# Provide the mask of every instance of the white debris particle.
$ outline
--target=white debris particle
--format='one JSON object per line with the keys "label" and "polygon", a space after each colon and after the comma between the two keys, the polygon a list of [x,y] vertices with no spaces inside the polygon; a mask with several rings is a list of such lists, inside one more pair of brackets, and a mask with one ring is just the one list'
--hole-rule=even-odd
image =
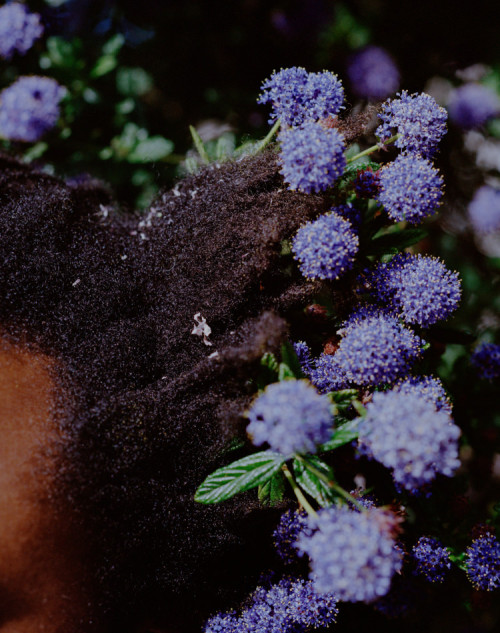
{"label": "white debris particle", "polygon": [[125,254],[124,254],[120,256],[121,260],[126,260],[128,256]]}
{"label": "white debris particle", "polygon": [[202,336],[204,344],[208,346],[212,346],[212,343],[208,339],[211,333],[211,328],[207,323],[205,318],[201,316],[201,313],[196,313],[194,316],[195,325],[191,333],[198,336]]}
{"label": "white debris particle", "polygon": [[81,281],[81,279],[79,278],[75,280],[72,284],[73,287],[76,287]]}
{"label": "white debris particle", "polygon": [[177,197],[181,196],[181,194],[178,189],[177,187],[176,187],[172,189],[172,193],[173,193],[175,197]]}
{"label": "white debris particle", "polygon": [[218,357],[219,355],[218,351],[215,351],[208,356],[209,359]]}

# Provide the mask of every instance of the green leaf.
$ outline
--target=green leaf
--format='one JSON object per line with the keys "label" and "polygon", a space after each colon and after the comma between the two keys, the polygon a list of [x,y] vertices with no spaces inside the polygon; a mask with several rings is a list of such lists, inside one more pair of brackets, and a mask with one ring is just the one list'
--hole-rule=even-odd
{"label": "green leaf", "polygon": [[279,365],[278,380],[281,381],[295,378],[294,372],[293,372],[287,364],[282,362]]}
{"label": "green leaf", "polygon": [[173,142],[160,136],[153,136],[141,141],[140,141],[130,153],[127,158],[128,162],[133,163],[143,163],[161,160],[172,152],[174,147]]}
{"label": "green leaf", "polygon": [[240,492],[245,491],[265,483],[277,473],[286,460],[285,456],[269,451],[263,451],[243,458],[229,465],[219,469],[207,477],[195,493],[195,501],[206,504],[218,503],[228,499]]}
{"label": "green leaf", "polygon": [[98,59],[95,65],[90,72],[90,76],[93,78],[97,78],[106,75],[117,67],[118,61],[116,57],[112,55],[104,55]]}
{"label": "green leaf", "polygon": [[[297,482],[304,491],[312,497],[323,507],[331,505],[335,497],[334,493],[327,483],[322,480],[314,473],[310,472],[307,467],[307,463],[302,462],[301,460],[295,459],[293,463],[294,474]],[[309,455],[307,459],[315,468],[323,473],[331,480],[333,480],[333,473],[329,466],[313,455]]]}
{"label": "green leaf", "polygon": [[47,38],[46,44],[47,50],[47,55],[45,61],[41,65],[45,68],[52,66],[63,68],[82,67],[82,62],[76,60],[76,52],[79,48],[79,41],[77,40],[70,42],[59,36],[52,36]]}
{"label": "green leaf", "polygon": [[331,439],[327,442],[319,446],[318,451],[321,452],[331,451],[352,441],[357,438],[359,434],[358,429],[359,420],[356,419],[348,422],[335,430]]}
{"label": "green leaf", "polygon": [[143,69],[139,67],[130,67],[132,68],[122,67],[118,69],[116,77],[116,85],[119,92],[125,96],[142,96],[151,90],[154,84],[152,76]]}
{"label": "green leaf", "polygon": [[293,376],[300,379],[305,377],[298,357],[293,344],[287,341],[281,346],[281,354],[282,362],[286,364],[293,374]]}
{"label": "green leaf", "polygon": [[210,160],[203,142],[196,129],[190,124],[189,128],[194,144],[198,152],[201,159],[204,164],[209,164]]}
{"label": "green leaf", "polygon": [[102,46],[102,51],[104,55],[116,56],[124,44],[125,42],[125,37],[121,34],[116,34]]}
{"label": "green leaf", "polygon": [[355,389],[346,389],[344,390],[334,391],[327,394],[331,401],[336,403],[343,404],[350,404],[353,398],[358,395],[358,391]]}
{"label": "green leaf", "polygon": [[45,152],[48,148],[48,144],[45,142],[38,142],[27,150],[24,154],[24,161],[28,163],[41,157]]}
{"label": "green leaf", "polygon": [[387,234],[374,238],[368,246],[367,250],[367,254],[372,255],[380,255],[386,253],[396,253],[424,239],[428,234],[425,229],[417,228],[413,229],[407,229]]}
{"label": "green leaf", "polygon": [[280,470],[264,484],[259,485],[258,494],[259,502],[263,505],[270,506],[274,506],[280,503],[283,499],[285,487],[285,478]]}

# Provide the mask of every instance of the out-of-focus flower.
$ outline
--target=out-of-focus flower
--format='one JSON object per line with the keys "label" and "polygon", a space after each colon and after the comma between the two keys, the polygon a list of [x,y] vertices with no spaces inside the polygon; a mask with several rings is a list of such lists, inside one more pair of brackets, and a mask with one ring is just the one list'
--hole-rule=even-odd
{"label": "out-of-focus flower", "polygon": [[368,46],[354,54],[350,60],[347,69],[347,73],[354,93],[359,97],[374,100],[380,100],[385,99],[398,90],[400,79],[400,75],[397,67],[393,59],[383,48],[375,46]]}
{"label": "out-of-focus flower", "polygon": [[470,83],[459,87],[452,91],[448,104],[448,109],[451,121],[463,129],[471,129],[483,125],[487,120],[500,114],[500,100],[498,96],[491,88],[475,83]]}
{"label": "out-of-focus flower", "polygon": [[477,233],[484,234],[496,231],[500,229],[500,190],[487,185],[485,185],[477,189],[468,207],[468,211],[469,219],[473,228]]}
{"label": "out-of-focus flower", "polygon": [[29,12],[25,5],[18,2],[9,2],[0,8],[0,56],[8,60],[16,53],[23,55],[30,49],[35,41],[42,36],[44,30],[38,14]]}

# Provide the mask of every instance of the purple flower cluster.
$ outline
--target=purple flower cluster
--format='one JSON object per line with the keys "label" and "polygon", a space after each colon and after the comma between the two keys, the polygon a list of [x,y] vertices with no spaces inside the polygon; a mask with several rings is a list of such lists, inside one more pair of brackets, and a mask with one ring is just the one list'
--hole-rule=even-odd
{"label": "purple flower cluster", "polygon": [[311,381],[321,393],[327,393],[332,391],[336,391],[348,388],[350,384],[343,369],[339,365],[334,355],[323,353],[316,359],[314,370],[313,368],[310,377]]}
{"label": "purple flower cluster", "polygon": [[344,91],[341,83],[337,76],[330,72],[308,73],[304,68],[292,67],[276,72],[261,85],[263,91],[258,101],[262,104],[271,103],[273,108],[270,121],[280,118],[284,126],[298,127],[307,121],[316,121],[337,115],[344,101]]}
{"label": "purple flower cluster", "polygon": [[358,197],[363,198],[374,198],[378,195],[380,188],[380,178],[378,170],[374,171],[370,166],[366,169],[359,171],[355,180],[354,181],[354,189]]}
{"label": "purple flower cluster", "polygon": [[301,453],[314,453],[317,445],[325,442],[330,438],[333,425],[329,401],[327,397],[317,393],[316,389],[306,380],[286,380],[281,382],[268,385],[264,391],[257,397],[247,415],[250,422],[247,427],[247,431],[255,445],[259,446],[265,443],[269,444],[271,448],[285,455],[289,455],[296,452]]}
{"label": "purple flower cluster", "polygon": [[490,534],[486,534],[474,540],[472,544],[467,548],[465,561],[468,578],[477,590],[490,591],[500,588],[500,543],[496,537]]}
{"label": "purple flower cluster", "polygon": [[391,309],[407,323],[416,324],[427,327],[441,320],[445,320],[459,305],[461,294],[461,286],[458,273],[450,271],[440,259],[433,257],[405,253],[397,255],[388,263],[382,263],[373,271],[371,280],[376,298],[384,305],[391,305]]}
{"label": "purple flower cluster", "polygon": [[278,554],[282,561],[289,564],[295,562],[297,558],[297,551],[295,547],[295,542],[301,533],[310,534],[312,533],[308,523],[308,515],[303,509],[295,511],[289,510],[281,516],[279,524],[273,533],[273,539]]}
{"label": "purple flower cluster", "polygon": [[16,53],[23,55],[30,49],[35,41],[43,35],[43,27],[40,21],[40,16],[35,13],[30,13],[24,5],[18,2],[9,2],[0,8],[0,56],[8,60]]}
{"label": "purple flower cluster", "polygon": [[435,406],[438,411],[443,410],[450,415],[452,414],[452,406],[447,394],[440,379],[433,376],[411,376],[397,382],[394,386],[394,390],[404,394],[415,394],[423,398]]}
{"label": "purple flower cluster", "polygon": [[303,341],[299,341],[294,343],[293,344],[294,350],[296,354],[300,364],[303,373],[306,377],[310,377],[310,375],[313,369],[313,360],[311,356],[311,352],[308,345]]}
{"label": "purple flower cluster", "polygon": [[489,119],[500,114],[500,100],[495,92],[489,87],[474,83],[468,83],[452,91],[448,106],[450,118],[455,124],[464,129],[471,129],[482,125]]}
{"label": "purple flower cluster", "polygon": [[441,201],[443,193],[443,180],[439,172],[429,161],[422,157],[402,154],[392,162],[383,167],[380,171],[380,192],[377,199],[384,207],[390,218],[397,222],[402,221],[407,221],[411,224],[418,224],[428,217],[434,214]]}
{"label": "purple flower cluster", "polygon": [[351,223],[336,213],[330,212],[307,224],[298,230],[292,244],[292,249],[299,264],[299,268],[304,276],[312,280],[323,279],[336,280],[346,271],[352,268],[359,244],[359,239],[352,229]]}
{"label": "purple flower cluster", "polygon": [[348,382],[363,386],[375,386],[392,382],[408,374],[413,364],[420,355],[422,350],[423,342],[413,331],[399,323],[396,318],[380,312],[364,318],[349,321],[341,331],[343,335],[338,348],[334,356],[335,362],[346,377]]}
{"label": "purple flower cluster", "polygon": [[429,582],[443,582],[447,571],[451,568],[451,563],[449,557],[449,551],[436,539],[429,537],[421,537],[412,549],[412,555],[416,564],[415,573],[424,576]]}
{"label": "purple flower cluster", "polygon": [[34,76],[25,76],[19,78],[10,86],[2,91],[0,95],[0,135],[7,139],[28,142],[34,142],[38,140],[57,123],[60,115],[59,103],[66,93],[66,89],[58,84],[55,80],[46,77]]}
{"label": "purple flower cluster", "polygon": [[358,231],[361,225],[362,221],[362,215],[361,210],[357,208],[354,204],[345,202],[347,203],[336,205],[329,210],[336,213],[351,223],[353,230]]}
{"label": "purple flower cluster", "polygon": [[319,592],[333,592],[339,600],[352,602],[361,601],[369,602],[387,593],[394,573],[400,570],[402,565],[401,553],[396,549],[394,540],[377,519],[378,509],[371,509],[362,513],[351,510],[345,506],[338,507],[333,506],[319,511],[316,519],[310,521],[315,530],[312,535],[301,535],[296,543],[299,551],[308,555],[311,562],[311,578]]}
{"label": "purple flower cluster", "polygon": [[500,378],[500,345],[491,343],[481,343],[474,351],[471,357],[471,362],[481,379],[492,380]]}
{"label": "purple flower cluster", "polygon": [[343,174],[346,164],[344,138],[336,129],[330,128],[325,129],[319,124],[312,121],[307,121],[299,128],[290,128],[282,130],[279,135],[281,146],[280,158],[281,172],[290,189],[308,193],[324,191],[330,187]]}
{"label": "purple flower cluster", "polygon": [[395,93],[399,86],[400,79],[400,75],[397,67],[390,55],[382,48],[375,46],[368,46],[359,51],[354,54],[349,62],[347,69],[347,73],[354,93],[359,97],[374,100],[382,100]]}
{"label": "purple flower cluster", "polygon": [[418,154],[425,158],[430,158],[435,154],[438,144],[446,132],[447,111],[439,106],[431,96],[424,93],[409,95],[407,91],[402,91],[397,99],[390,99],[382,105],[382,112],[378,115],[382,122],[375,132],[382,142],[388,139],[396,132],[401,136],[395,141],[395,145],[406,153]]}
{"label": "purple flower cluster", "polygon": [[474,230],[478,233],[486,234],[500,229],[500,190],[486,185],[477,189],[468,207],[468,211],[469,219]]}
{"label": "purple flower cluster", "polygon": [[337,598],[330,593],[318,594],[310,581],[285,577],[277,584],[273,585],[269,588],[258,587],[249,599],[249,605],[239,616],[233,612],[228,614],[219,614],[210,619],[205,626],[205,633],[303,633],[309,628],[325,627],[335,622],[338,613]]}
{"label": "purple flower cluster", "polygon": [[419,395],[394,390],[374,393],[372,401],[366,405],[367,413],[359,425],[360,434],[359,438],[361,451],[374,458],[392,471],[395,482],[410,491],[420,488],[434,479],[437,474],[451,476],[460,464],[458,457],[458,441],[460,430],[445,411],[438,411],[432,403]]}

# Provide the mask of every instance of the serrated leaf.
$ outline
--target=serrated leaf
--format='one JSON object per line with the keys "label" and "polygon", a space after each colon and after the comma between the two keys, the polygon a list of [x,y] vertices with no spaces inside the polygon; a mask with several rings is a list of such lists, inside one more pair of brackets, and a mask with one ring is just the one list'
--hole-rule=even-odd
{"label": "serrated leaf", "polygon": [[318,447],[318,452],[325,452],[333,450],[350,442],[357,438],[359,434],[358,428],[359,420],[355,419],[346,423],[335,430],[331,439]]}
{"label": "serrated leaf", "polygon": [[282,362],[287,365],[294,377],[299,379],[305,377],[298,357],[293,344],[287,341],[281,346],[281,354]]}
{"label": "serrated leaf", "polygon": [[229,465],[219,469],[207,477],[195,493],[195,501],[206,504],[219,503],[230,498],[238,493],[245,491],[265,483],[277,473],[286,460],[283,455],[269,451],[263,451],[238,460]]}
{"label": "serrated leaf", "polygon": [[[294,474],[297,482],[304,491],[316,500],[319,505],[326,507],[332,504],[335,496],[328,484],[322,480],[315,474],[308,470],[307,463],[302,462],[301,460],[295,459],[293,463]],[[307,458],[314,467],[324,473],[328,478],[333,479],[333,473],[327,464],[324,463],[315,456],[309,456]]]}
{"label": "serrated leaf", "polygon": [[266,482],[259,486],[258,493],[259,502],[263,505],[270,506],[274,506],[280,503],[283,499],[285,487],[285,480],[281,471],[279,471]]}
{"label": "serrated leaf", "polygon": [[153,136],[139,142],[130,153],[127,158],[128,162],[133,163],[145,163],[160,160],[170,154],[173,150],[174,146],[173,142],[161,136]]}
{"label": "serrated leaf", "polygon": [[420,241],[426,237],[429,233],[424,229],[416,228],[414,229],[405,229],[405,230],[383,235],[373,239],[367,247],[367,254],[372,255],[380,255],[386,253],[396,253]]}

